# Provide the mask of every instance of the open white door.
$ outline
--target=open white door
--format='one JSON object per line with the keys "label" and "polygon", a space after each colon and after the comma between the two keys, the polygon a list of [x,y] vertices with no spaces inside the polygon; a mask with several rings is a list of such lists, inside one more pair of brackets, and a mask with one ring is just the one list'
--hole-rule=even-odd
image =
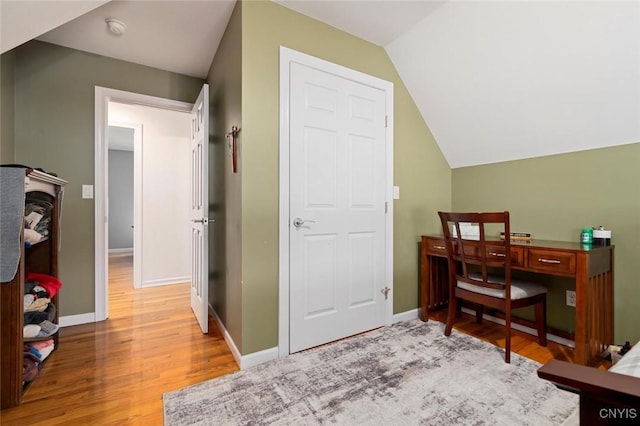
{"label": "open white door", "polygon": [[209,133],[208,126],[208,115],[209,86],[204,84],[191,113],[191,217],[192,253],[191,306],[203,333],[208,333],[208,216],[208,137]]}

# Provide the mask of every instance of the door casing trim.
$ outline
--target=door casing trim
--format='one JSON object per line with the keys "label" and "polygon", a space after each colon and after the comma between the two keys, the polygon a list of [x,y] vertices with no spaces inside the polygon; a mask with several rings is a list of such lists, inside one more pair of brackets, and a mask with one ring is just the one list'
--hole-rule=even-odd
{"label": "door casing trim", "polygon": [[[117,122],[113,121],[106,126],[114,126],[128,128],[134,130],[134,148],[133,152],[134,160],[134,173],[133,194],[134,198],[133,217],[133,276],[133,286],[137,289],[142,288],[142,271],[140,266],[142,250],[142,181],[141,177],[142,173],[142,123]],[[109,150],[108,139],[107,141],[107,151]],[[105,232],[110,231],[106,228]]]}
{"label": "door casing trim", "polygon": [[280,45],[279,106],[279,264],[279,295],[278,356],[283,357],[289,355],[290,340],[289,291],[290,286],[289,275],[289,206],[290,154],[289,150],[290,78],[290,63],[295,62],[385,91],[387,118],[386,137],[386,172],[385,199],[387,210],[385,227],[387,245],[385,256],[386,284],[391,290],[385,314],[385,325],[391,325],[393,318],[393,166],[393,83],[378,78],[367,74],[302,53]]}
{"label": "door casing trim", "polygon": [[107,222],[108,206],[107,202],[108,190],[107,184],[108,156],[108,105],[110,101],[135,104],[170,110],[190,113],[194,104],[169,99],[97,86],[95,86],[94,96],[94,197],[95,255],[94,259],[95,271],[95,289],[94,298],[95,322],[106,320],[108,316],[108,235]]}

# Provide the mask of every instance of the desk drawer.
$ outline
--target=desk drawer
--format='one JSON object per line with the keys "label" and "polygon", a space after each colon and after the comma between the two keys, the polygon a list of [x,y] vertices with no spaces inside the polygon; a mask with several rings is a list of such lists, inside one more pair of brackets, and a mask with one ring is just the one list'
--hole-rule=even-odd
{"label": "desk drawer", "polygon": [[575,274],[576,264],[576,258],[575,253],[529,248],[528,265],[529,269],[541,271],[553,274],[567,275],[568,274]]}
{"label": "desk drawer", "polygon": [[435,256],[447,257],[447,252],[445,244],[443,239],[437,238],[426,238],[426,248],[427,254]]}
{"label": "desk drawer", "polygon": [[[426,248],[427,254],[432,256],[447,257],[447,250],[443,239],[437,238],[432,238],[426,237]],[[513,267],[525,267],[525,260],[524,249],[523,247],[511,246],[511,259]],[[475,256],[479,256],[479,246],[475,245],[468,245],[467,247],[469,255]],[[495,253],[500,250],[489,248],[490,253]],[[501,253],[505,253],[503,249]]]}

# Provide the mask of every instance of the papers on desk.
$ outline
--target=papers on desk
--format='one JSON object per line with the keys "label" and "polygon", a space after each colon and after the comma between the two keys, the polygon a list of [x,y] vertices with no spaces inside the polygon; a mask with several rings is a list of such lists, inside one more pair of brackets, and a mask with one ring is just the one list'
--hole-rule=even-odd
{"label": "papers on desk", "polygon": [[[460,222],[460,228],[461,236],[466,237],[474,237],[479,238],[479,225],[475,225],[471,223]],[[457,238],[457,230],[455,226],[452,226],[452,236]]]}

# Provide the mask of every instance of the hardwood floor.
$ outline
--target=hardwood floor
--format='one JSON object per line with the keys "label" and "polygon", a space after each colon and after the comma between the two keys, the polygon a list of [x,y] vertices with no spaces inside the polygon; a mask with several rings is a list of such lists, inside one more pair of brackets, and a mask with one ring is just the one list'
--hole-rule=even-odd
{"label": "hardwood floor", "polygon": [[[511,348],[513,352],[543,364],[553,359],[563,360],[569,362],[574,362],[574,352],[572,348],[556,343],[549,341],[545,347],[539,345],[535,336],[512,329],[512,333]],[[460,313],[454,324],[454,328],[459,331],[473,336],[504,348],[505,338],[504,327],[485,320],[482,324],[477,324],[474,315]],[[445,323],[447,314],[446,310],[442,310],[429,315],[430,320],[435,320]],[[599,369],[608,369],[611,365],[610,361],[604,359],[595,367]]]}
{"label": "hardwood floor", "polygon": [[1,425],[163,425],[162,393],[237,371],[238,367],[215,322],[210,320],[208,335],[202,335],[190,307],[189,283],[133,290],[131,256],[119,256],[110,259],[110,318],[104,322],[61,328],[59,349],[52,354],[40,374],[25,394],[22,406],[0,411]]}
{"label": "hardwood floor", "polygon": [[[110,318],[104,322],[61,328],[59,349],[53,353],[39,376],[26,393],[21,406],[0,411],[0,424],[5,425],[163,425],[162,393],[237,371],[238,367],[215,322],[210,321],[208,335],[202,335],[190,308],[189,284],[183,284],[133,290],[131,257],[119,256],[110,261]],[[540,347],[533,336],[515,331],[512,340],[512,351],[542,363],[554,358],[573,361],[573,350],[550,341],[547,347]],[[476,325],[474,316],[463,314],[456,323],[456,329],[495,344],[504,344],[504,331],[502,327],[486,322],[482,326]],[[444,322],[446,312],[436,312],[430,319]]]}

